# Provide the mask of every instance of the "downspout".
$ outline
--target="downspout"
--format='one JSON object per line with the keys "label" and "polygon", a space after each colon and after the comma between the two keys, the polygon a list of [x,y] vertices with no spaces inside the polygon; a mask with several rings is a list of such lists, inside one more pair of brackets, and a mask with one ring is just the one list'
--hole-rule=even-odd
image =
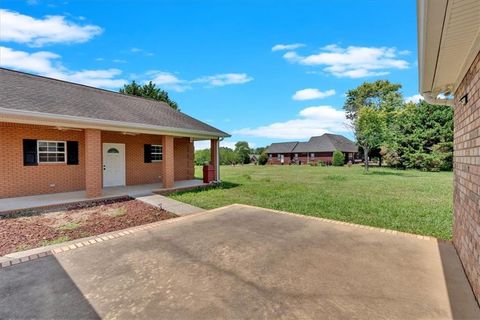
{"label": "downspout", "polygon": [[430,104],[436,105],[440,105],[453,107],[454,105],[454,100],[452,99],[440,99],[435,96],[436,97],[433,96],[431,92],[423,92],[422,95],[425,101]]}

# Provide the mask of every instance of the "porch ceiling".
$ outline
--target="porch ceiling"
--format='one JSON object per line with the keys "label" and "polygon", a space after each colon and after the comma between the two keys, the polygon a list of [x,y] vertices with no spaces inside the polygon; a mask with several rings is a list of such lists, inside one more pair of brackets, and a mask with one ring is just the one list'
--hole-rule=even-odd
{"label": "porch ceiling", "polygon": [[476,0],[418,0],[418,33],[420,93],[431,93],[434,97],[440,93],[454,93],[469,67],[480,50],[480,1]]}

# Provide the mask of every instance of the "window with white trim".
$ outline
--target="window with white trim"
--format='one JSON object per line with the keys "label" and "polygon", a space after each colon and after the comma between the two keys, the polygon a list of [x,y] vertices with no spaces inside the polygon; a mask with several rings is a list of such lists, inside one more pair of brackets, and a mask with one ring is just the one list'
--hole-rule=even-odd
{"label": "window with white trim", "polygon": [[162,145],[151,145],[151,160],[154,161],[161,161],[163,158],[163,149]]}
{"label": "window with white trim", "polygon": [[38,161],[40,163],[66,163],[66,141],[47,141],[39,140],[37,141]]}

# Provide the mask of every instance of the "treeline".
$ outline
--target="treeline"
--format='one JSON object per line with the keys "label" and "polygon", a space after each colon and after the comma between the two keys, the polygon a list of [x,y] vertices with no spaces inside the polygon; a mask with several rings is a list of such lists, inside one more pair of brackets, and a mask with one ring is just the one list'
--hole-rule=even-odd
{"label": "treeline", "polygon": [[[453,162],[453,111],[451,107],[431,105],[423,101],[417,103],[405,102],[400,90],[402,85],[391,83],[385,80],[379,80],[374,82],[366,82],[358,87],[347,92],[347,96],[344,108],[356,137],[357,143],[361,148],[362,152],[366,152],[371,158],[377,158],[390,166],[398,168],[411,168],[429,171],[452,170]],[[368,171],[368,156],[365,166]]]}
{"label": "treeline", "polygon": [[[219,147],[220,163],[222,165],[227,165],[246,164],[250,163],[250,155],[254,154],[265,160],[263,164],[268,160],[266,155],[264,153],[265,148],[250,148],[248,142],[244,141],[240,141],[235,144],[235,150],[227,147]],[[210,162],[210,149],[204,149],[195,151],[195,165],[202,165],[206,164]]]}

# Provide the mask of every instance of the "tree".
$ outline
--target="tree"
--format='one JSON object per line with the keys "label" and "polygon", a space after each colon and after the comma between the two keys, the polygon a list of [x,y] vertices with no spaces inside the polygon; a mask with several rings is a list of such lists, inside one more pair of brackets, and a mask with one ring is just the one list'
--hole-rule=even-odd
{"label": "tree", "polygon": [[386,112],[390,112],[398,108],[402,107],[403,99],[400,90],[402,86],[399,84],[392,83],[387,80],[378,80],[374,82],[365,82],[356,88],[348,91],[344,107],[347,119],[355,121],[357,118],[358,111],[365,106],[377,110],[381,110]]}
{"label": "tree", "polygon": [[254,149],[252,149],[252,153],[259,155],[263,154],[266,149],[266,147],[258,147]]}
{"label": "tree", "polygon": [[451,170],[453,165],[453,109],[442,106],[431,105],[423,101],[417,104],[411,103],[405,104],[403,108],[397,111],[394,119],[393,134],[387,146],[386,160],[389,165],[404,168],[415,168],[430,171],[447,170]]}
{"label": "tree", "polygon": [[268,161],[268,156],[264,151],[260,156],[258,160],[258,163],[261,165],[265,165]]}
{"label": "tree", "polygon": [[235,144],[235,150],[234,150],[237,155],[237,162],[243,164],[248,164],[250,161],[250,157],[249,155],[251,152],[248,142],[244,141],[240,141]]}
{"label": "tree", "polygon": [[368,155],[370,150],[373,148],[379,147],[385,140],[387,133],[387,126],[385,112],[380,110],[377,110],[371,107],[366,106],[359,109],[357,113],[358,119],[354,122],[357,141],[358,144],[363,148],[365,156],[365,171],[368,172],[369,168],[369,160]]}
{"label": "tree", "polygon": [[354,130],[356,130],[355,122],[357,122],[359,110],[364,107],[368,107],[374,110],[382,111],[384,113],[387,127],[391,129],[385,133],[384,140],[381,144],[365,152],[365,159],[374,152],[374,156],[379,158],[379,164],[381,165],[383,156],[380,147],[385,144],[391,139],[391,135],[394,117],[395,112],[403,107],[403,97],[400,91],[402,86],[399,84],[392,83],[387,80],[378,80],[374,82],[365,82],[354,89],[348,90],[346,100],[344,104],[344,109],[346,112],[346,117],[351,121],[351,125]]}
{"label": "tree", "polygon": [[237,156],[234,151],[230,148],[226,147],[220,147],[219,150],[220,160],[220,164],[223,165],[235,165],[237,162]]}
{"label": "tree", "polygon": [[210,162],[210,149],[202,149],[200,150],[196,150],[194,155],[194,159],[195,165],[203,165]]}
{"label": "tree", "polygon": [[345,161],[345,157],[343,153],[341,151],[337,150],[336,149],[333,153],[332,161],[332,165],[335,166],[343,166]]}
{"label": "tree", "polygon": [[125,84],[123,88],[119,90],[120,93],[148,98],[164,102],[172,108],[176,110],[180,110],[178,105],[175,101],[171,100],[169,96],[168,97],[168,92],[156,87],[156,85],[150,81],[149,83],[142,86],[137,84],[134,79],[131,83]]}

